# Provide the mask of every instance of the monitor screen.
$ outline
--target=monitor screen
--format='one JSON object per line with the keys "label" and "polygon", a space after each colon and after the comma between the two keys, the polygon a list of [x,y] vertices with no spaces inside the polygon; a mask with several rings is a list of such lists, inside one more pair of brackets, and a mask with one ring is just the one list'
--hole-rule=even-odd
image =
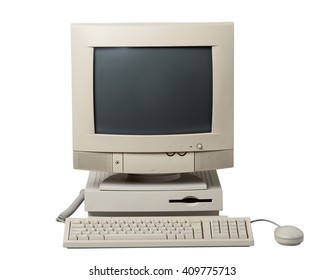
{"label": "monitor screen", "polygon": [[211,133],[212,119],[212,86],[213,82],[212,71],[212,47],[95,47],[94,52],[94,112],[95,134],[157,135],[204,133]]}

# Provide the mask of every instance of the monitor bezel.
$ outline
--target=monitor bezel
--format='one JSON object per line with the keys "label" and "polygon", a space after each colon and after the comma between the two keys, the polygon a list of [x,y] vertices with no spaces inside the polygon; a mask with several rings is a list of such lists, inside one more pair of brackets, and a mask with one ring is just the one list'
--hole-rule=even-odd
{"label": "monitor bezel", "polygon": [[[72,24],[71,28],[72,48],[72,84],[73,118],[73,151],[106,152],[151,153],[171,152],[212,151],[233,149],[233,43],[233,23],[195,23],[181,24],[164,23],[160,24]],[[93,90],[93,52],[95,47],[191,47],[195,46],[207,46],[212,47],[213,89],[212,129],[211,133],[160,135],[114,135],[96,134],[94,123]]]}

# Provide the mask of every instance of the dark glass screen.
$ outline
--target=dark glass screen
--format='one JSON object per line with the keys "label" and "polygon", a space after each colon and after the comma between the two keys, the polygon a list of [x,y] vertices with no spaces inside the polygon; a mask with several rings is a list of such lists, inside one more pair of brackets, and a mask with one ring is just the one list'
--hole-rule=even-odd
{"label": "dark glass screen", "polygon": [[95,132],[99,134],[155,135],[200,133],[211,132],[212,112],[212,52],[211,47],[150,47],[108,48],[94,48],[94,102]]}

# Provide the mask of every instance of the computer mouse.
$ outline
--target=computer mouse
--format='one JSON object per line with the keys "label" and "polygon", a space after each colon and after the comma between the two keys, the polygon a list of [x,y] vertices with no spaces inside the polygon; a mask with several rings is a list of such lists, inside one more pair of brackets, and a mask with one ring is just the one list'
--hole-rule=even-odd
{"label": "computer mouse", "polygon": [[294,226],[287,225],[285,226],[278,226],[274,231],[274,235],[275,239],[279,244],[291,246],[298,245],[303,242],[304,238],[304,235],[302,231],[298,228]]}

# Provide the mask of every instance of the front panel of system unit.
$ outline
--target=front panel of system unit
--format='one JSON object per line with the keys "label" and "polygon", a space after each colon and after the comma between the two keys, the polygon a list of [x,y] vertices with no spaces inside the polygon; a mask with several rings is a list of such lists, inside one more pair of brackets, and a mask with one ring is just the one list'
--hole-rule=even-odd
{"label": "front panel of system unit", "polygon": [[[129,181],[126,177],[121,174],[114,174],[106,172],[90,172],[89,177],[85,191],[85,210],[91,213],[91,215],[99,215],[105,213],[110,215],[113,213],[128,213],[161,212],[169,212],[173,213],[205,211],[208,212],[222,211],[222,191],[216,170],[215,171],[198,172],[190,174],[183,174],[179,179],[161,184],[156,185],[154,192],[144,188],[151,188],[152,184],[148,181],[142,185],[135,181]],[[191,182],[191,189],[185,182]],[[202,182],[204,186],[202,189]]]}

